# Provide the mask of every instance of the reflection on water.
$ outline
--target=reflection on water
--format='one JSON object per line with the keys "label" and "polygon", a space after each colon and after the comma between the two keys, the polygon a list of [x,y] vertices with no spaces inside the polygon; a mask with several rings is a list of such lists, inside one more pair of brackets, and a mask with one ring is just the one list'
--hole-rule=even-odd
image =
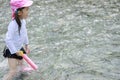
{"label": "reflection on water", "polygon": [[[39,0],[34,0],[34,4],[31,8],[30,14],[28,19],[27,19],[29,39],[30,39],[31,52],[30,57],[39,67],[40,68],[36,71],[29,74],[32,74],[24,79],[26,80],[120,80],[120,45],[120,14],[119,16],[120,11],[119,6],[120,8],[120,1],[118,0]],[[0,20],[0,39],[1,47],[0,45],[1,53],[2,55],[2,51],[4,44],[4,38],[7,27],[6,27],[10,21],[10,17],[9,17],[11,13],[9,8],[7,7],[9,6],[8,1],[4,1],[2,0],[0,3],[0,15],[1,19]],[[1,60],[0,66],[0,70],[2,70],[0,73],[0,79],[7,71],[7,65],[3,65],[7,63],[6,62],[2,56],[1,54],[0,62]],[[3,69],[4,66],[4,71]]]}

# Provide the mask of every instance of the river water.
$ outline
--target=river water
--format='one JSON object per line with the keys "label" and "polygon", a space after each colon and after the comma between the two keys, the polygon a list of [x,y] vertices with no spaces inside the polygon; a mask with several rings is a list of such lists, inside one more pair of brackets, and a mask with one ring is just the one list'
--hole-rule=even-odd
{"label": "river water", "polygon": [[[34,3],[32,7],[31,5],[29,16],[27,20],[27,25],[29,37],[31,52],[32,53],[28,55],[38,66],[39,67],[37,71],[34,71],[28,74],[30,75],[28,76],[23,79],[18,79],[21,80],[120,80],[120,0],[34,0]],[[0,80],[2,79],[3,75],[7,73],[8,69],[7,60],[3,58],[2,53],[3,48],[5,44],[4,45],[4,40],[5,34],[7,30],[7,26],[11,20],[10,15],[11,17],[11,13],[9,5],[9,0],[0,0],[0,55]]]}

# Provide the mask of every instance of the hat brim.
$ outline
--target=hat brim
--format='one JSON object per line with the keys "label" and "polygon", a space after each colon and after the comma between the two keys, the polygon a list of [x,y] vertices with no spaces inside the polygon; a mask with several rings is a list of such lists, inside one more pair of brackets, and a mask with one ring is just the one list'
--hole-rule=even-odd
{"label": "hat brim", "polygon": [[29,1],[27,2],[22,6],[24,7],[28,7],[32,5],[33,3],[33,1]]}

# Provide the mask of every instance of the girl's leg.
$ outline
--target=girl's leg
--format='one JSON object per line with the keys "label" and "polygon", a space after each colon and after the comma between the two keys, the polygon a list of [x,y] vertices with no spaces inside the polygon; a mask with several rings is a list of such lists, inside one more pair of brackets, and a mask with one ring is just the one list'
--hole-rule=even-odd
{"label": "girl's leg", "polygon": [[5,78],[2,79],[7,80],[12,80],[13,78],[13,76],[14,78],[17,73],[17,69],[18,61],[17,59],[9,58],[8,59],[9,69],[10,69],[7,75],[3,77]]}
{"label": "girl's leg", "polygon": [[24,65],[23,61],[24,63],[23,58],[22,60],[18,60],[19,71],[22,71],[24,67]]}

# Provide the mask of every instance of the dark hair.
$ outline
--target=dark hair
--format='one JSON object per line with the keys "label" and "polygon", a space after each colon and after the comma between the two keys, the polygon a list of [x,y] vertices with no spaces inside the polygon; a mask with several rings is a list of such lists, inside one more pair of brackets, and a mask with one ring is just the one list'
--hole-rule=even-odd
{"label": "dark hair", "polygon": [[18,11],[23,11],[21,10],[25,8],[23,6],[22,8],[18,8],[15,12],[15,19],[18,25],[19,36],[20,34],[21,24],[22,26],[18,13]]}

